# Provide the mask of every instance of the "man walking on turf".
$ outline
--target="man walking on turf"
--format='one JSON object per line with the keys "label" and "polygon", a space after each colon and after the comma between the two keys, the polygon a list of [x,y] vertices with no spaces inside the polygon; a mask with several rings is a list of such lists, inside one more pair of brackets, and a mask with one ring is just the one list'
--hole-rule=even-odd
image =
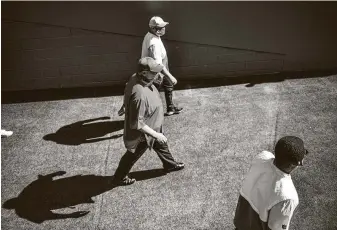
{"label": "man walking on turf", "polygon": [[158,63],[152,57],[146,57],[140,59],[137,73],[131,77],[125,89],[124,95],[125,113],[124,136],[124,143],[127,149],[127,151],[122,158],[115,173],[113,183],[116,185],[129,185],[135,182],[135,178],[129,178],[128,174],[132,167],[148,148],[153,148],[162,162],[165,172],[170,172],[180,170],[184,168],[184,164],[175,161],[170,152],[167,143],[167,139],[163,134],[163,127],[164,115],[162,102],[157,88],[152,85],[159,72],[163,70],[163,65]]}
{"label": "man walking on turf", "polygon": [[288,230],[293,213],[299,202],[298,195],[291,178],[290,173],[298,167],[303,165],[303,160],[308,152],[304,147],[304,143],[300,138],[293,136],[287,136],[280,139],[275,146],[275,156],[270,152],[264,151],[258,155],[253,161],[250,169],[242,185],[234,219],[234,224],[237,230]]}

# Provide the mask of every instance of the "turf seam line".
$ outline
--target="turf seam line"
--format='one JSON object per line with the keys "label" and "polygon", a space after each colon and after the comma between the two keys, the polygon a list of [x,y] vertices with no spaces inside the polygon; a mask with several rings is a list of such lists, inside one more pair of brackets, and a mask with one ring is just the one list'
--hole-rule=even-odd
{"label": "turf seam line", "polygon": [[[99,230],[100,228],[99,226],[101,218],[101,211],[103,207],[104,199],[104,193],[103,193],[98,200],[97,211],[96,209],[97,216],[96,221],[94,218],[94,229]],[[106,175],[107,173],[107,166],[109,155],[111,143],[111,138],[108,142],[108,146],[107,150],[105,154],[104,161],[103,175]],[[111,137],[111,133],[110,132],[109,137]]]}

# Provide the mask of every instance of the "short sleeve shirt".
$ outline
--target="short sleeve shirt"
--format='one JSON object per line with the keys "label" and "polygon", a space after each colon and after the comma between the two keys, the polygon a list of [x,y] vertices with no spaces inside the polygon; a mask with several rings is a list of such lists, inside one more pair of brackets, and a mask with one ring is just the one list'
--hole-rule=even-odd
{"label": "short sleeve shirt", "polygon": [[141,128],[146,125],[148,126],[157,132],[162,132],[162,128],[164,119],[164,112],[162,102],[158,91],[156,87],[152,85],[148,87],[142,85],[138,80],[136,75],[131,77],[126,87],[124,96],[125,110],[124,138],[125,147],[130,151],[134,152],[139,143],[145,139],[147,142],[149,147],[151,148],[153,144],[154,140],[151,136],[147,135],[140,131]]}
{"label": "short sleeve shirt", "polygon": [[273,230],[288,230],[291,218],[297,205],[293,200],[287,200],[280,202],[274,206],[272,208],[269,213],[268,223],[268,227]]}
{"label": "short sleeve shirt", "polygon": [[238,229],[252,229],[256,230],[259,229],[263,230],[267,229],[278,230],[287,230],[292,216],[295,209],[298,204],[298,196],[290,175],[283,172],[273,164],[274,155],[268,151],[264,151],[256,156],[252,162],[251,168],[247,174],[240,192],[240,205],[238,204],[235,217],[235,224]]}
{"label": "short sleeve shirt", "polygon": [[148,32],[145,36],[143,41],[142,48],[141,58],[146,57],[151,57],[155,59],[158,63],[163,64],[168,70],[168,62],[167,53],[163,43],[160,37]]}

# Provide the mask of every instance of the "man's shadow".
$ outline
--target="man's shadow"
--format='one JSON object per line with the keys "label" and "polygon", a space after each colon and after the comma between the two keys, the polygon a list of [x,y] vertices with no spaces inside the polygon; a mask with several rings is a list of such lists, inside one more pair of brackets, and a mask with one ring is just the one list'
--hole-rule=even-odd
{"label": "man's shadow", "polygon": [[121,130],[124,128],[124,120],[112,121],[104,121],[96,122],[102,120],[107,120],[111,118],[107,117],[99,117],[101,118],[90,119],[82,121],[79,121],[75,123],[68,125],[62,127],[54,133],[48,134],[43,137],[44,140],[53,141],[59,144],[70,145],[79,145],[85,143],[91,143],[106,140],[118,138],[124,134],[118,134],[106,137],[103,137],[107,134]]}
{"label": "man's shadow", "polygon": [[[58,213],[52,210],[64,208],[74,208],[76,205],[88,203],[94,203],[92,197],[108,191],[117,186],[112,183],[114,176],[83,175],[78,175],[70,177],[53,180],[53,177],[63,175],[67,172],[59,171],[43,176],[39,174],[38,179],[29,184],[17,197],[5,201],[2,207],[6,209],[15,209],[17,215],[22,218],[26,219],[35,223],[42,223],[42,221],[71,218],[78,218],[87,215],[90,211],[78,211],[70,213]],[[165,175],[165,172],[161,169],[132,172],[131,175],[139,181],[159,177]]]}

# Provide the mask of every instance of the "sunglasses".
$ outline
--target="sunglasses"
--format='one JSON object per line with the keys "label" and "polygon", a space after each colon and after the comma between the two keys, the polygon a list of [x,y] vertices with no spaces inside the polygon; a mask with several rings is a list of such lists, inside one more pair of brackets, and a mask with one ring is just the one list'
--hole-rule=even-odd
{"label": "sunglasses", "polygon": [[150,71],[149,72],[155,75],[160,74],[158,72]]}
{"label": "sunglasses", "polygon": [[162,30],[166,27],[155,27],[156,30]]}

